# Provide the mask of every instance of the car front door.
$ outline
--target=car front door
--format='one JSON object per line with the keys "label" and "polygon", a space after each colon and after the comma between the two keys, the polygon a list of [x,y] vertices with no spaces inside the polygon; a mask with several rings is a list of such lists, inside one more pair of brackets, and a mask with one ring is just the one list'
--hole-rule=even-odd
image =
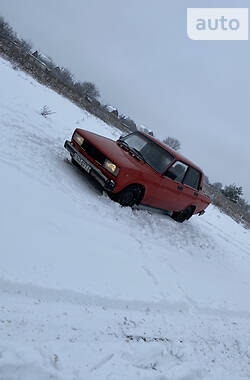
{"label": "car front door", "polygon": [[159,181],[159,185],[157,193],[157,196],[160,208],[165,209],[171,211],[179,211],[183,210],[188,202],[188,194],[184,191],[185,187],[182,182],[188,169],[188,165],[180,161],[175,161],[161,177]]}

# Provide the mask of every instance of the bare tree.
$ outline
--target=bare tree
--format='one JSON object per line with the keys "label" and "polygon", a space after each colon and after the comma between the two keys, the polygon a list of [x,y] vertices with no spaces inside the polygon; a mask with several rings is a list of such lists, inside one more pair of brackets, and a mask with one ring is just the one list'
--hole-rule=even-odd
{"label": "bare tree", "polygon": [[74,85],[75,90],[77,91],[80,96],[88,96],[95,99],[99,97],[100,97],[100,95],[99,91],[96,87],[94,83],[90,82],[76,82]]}
{"label": "bare tree", "polygon": [[19,42],[21,51],[23,51],[25,53],[30,53],[32,48],[32,46],[31,42],[29,42],[23,39],[22,38]]}
{"label": "bare tree", "polygon": [[179,140],[175,138],[171,137],[168,137],[164,139],[163,142],[165,144],[169,147],[177,151],[179,150],[181,145],[180,144]]}
{"label": "bare tree", "polygon": [[208,185],[210,184],[209,177],[205,175],[204,176],[204,183]]}
{"label": "bare tree", "polygon": [[53,71],[54,75],[60,80],[66,84],[72,86],[73,86],[74,82],[73,81],[73,76],[69,70],[65,68],[57,67],[57,69]]}
{"label": "bare tree", "polygon": [[246,200],[242,198],[239,198],[238,203],[242,208],[244,210],[249,213],[250,211],[250,206]]}
{"label": "bare tree", "polygon": [[0,16],[0,35],[6,38],[8,38],[12,40],[16,40],[17,38],[16,34],[13,30],[11,26],[6,22],[2,16]]}

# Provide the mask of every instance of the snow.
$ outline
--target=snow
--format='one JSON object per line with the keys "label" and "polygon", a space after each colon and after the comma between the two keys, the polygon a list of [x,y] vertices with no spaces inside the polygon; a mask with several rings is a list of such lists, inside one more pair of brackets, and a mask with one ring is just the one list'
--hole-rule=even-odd
{"label": "snow", "polygon": [[117,111],[118,110],[114,107],[110,105],[107,105],[106,108],[109,112]]}
{"label": "snow", "polygon": [[[128,379],[159,380],[233,380],[250,378],[250,305],[249,301],[250,283],[250,232],[212,206],[208,207],[205,215],[180,224],[163,215],[121,207],[112,201],[88,178],[70,164],[69,156],[63,147],[64,140],[69,138],[76,127],[87,129],[114,139],[118,138],[120,133],[21,72],[12,69],[9,63],[0,58],[0,70],[2,93],[0,100],[0,145],[1,211],[0,232],[1,236],[0,289],[0,380],[45,380],[49,379],[78,380]],[[45,118],[39,113],[45,104],[55,113]]]}
{"label": "snow", "polygon": [[38,51],[39,58],[43,61],[48,64],[48,63],[52,63],[52,59],[44,54],[40,51]]}

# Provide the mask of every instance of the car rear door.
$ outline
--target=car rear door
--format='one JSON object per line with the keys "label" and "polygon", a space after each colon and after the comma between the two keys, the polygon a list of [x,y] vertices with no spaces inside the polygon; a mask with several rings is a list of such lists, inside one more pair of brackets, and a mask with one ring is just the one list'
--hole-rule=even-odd
{"label": "car rear door", "polygon": [[193,205],[197,207],[199,206],[199,193],[201,178],[201,172],[191,166],[189,166],[187,172],[186,170],[185,176],[183,180],[183,193],[185,193],[185,198],[187,201],[186,207],[190,205]]}

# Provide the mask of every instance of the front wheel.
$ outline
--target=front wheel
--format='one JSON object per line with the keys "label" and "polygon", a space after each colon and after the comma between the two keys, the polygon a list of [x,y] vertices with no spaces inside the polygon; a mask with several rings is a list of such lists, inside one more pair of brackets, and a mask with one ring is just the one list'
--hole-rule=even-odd
{"label": "front wheel", "polygon": [[117,202],[122,206],[129,206],[131,207],[135,205],[135,204],[139,204],[142,196],[142,191],[139,186],[135,185],[131,185],[127,187],[123,189],[123,190],[116,194],[111,194],[109,195],[111,199]]}

